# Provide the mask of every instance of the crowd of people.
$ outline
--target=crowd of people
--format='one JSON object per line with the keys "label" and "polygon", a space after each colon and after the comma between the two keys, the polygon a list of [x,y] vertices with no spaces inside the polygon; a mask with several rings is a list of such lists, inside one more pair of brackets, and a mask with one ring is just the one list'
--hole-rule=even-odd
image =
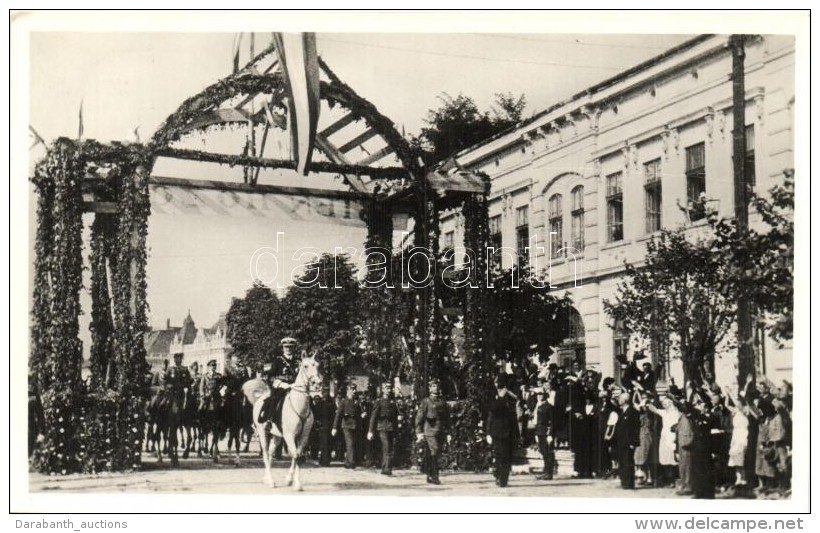
{"label": "crowd of people", "polygon": [[718,385],[713,379],[691,380],[680,389],[673,381],[660,389],[652,365],[638,353],[632,362],[621,358],[619,380],[586,370],[576,361],[568,371],[553,365],[538,377],[536,386],[522,386],[523,407],[517,409],[523,426],[531,429],[544,461],[544,478],[551,479],[555,468],[555,448],[566,447],[573,451],[575,477],[583,478],[619,476],[623,489],[633,489],[637,486],[675,487],[677,495],[708,499],[719,493],[740,496],[789,497],[791,486],[791,432],[792,390],[788,381],[778,388],[764,379],[755,381],[750,374],[741,388]]}
{"label": "crowd of people", "polygon": [[[587,369],[577,360],[567,369],[554,364],[526,369],[515,365],[499,367],[482,432],[492,454],[492,468],[498,486],[507,486],[516,451],[536,446],[544,462],[540,479],[551,480],[557,473],[556,449],[572,451],[574,478],[618,478],[624,490],[641,486],[674,487],[677,495],[712,499],[717,493],[742,497],[789,497],[791,486],[791,432],[792,390],[788,381],[779,386],[749,376],[743,387],[720,386],[710,379],[686,382],[682,388],[672,382],[660,386],[649,361],[639,352],[631,362],[622,357],[617,380]],[[393,381],[376,384],[360,391],[354,382],[342,383],[334,398],[327,383],[313,400],[314,424],[307,453],[323,467],[339,461],[346,468],[380,468],[383,475],[392,475],[394,469],[419,465],[430,483],[438,485],[442,450],[451,438],[450,405],[442,395],[438,380],[428,383],[429,396],[419,401],[395,391]],[[207,410],[210,400],[228,392],[239,398],[242,380],[251,375],[233,357],[220,381],[213,360],[204,376],[194,367],[184,381],[198,390],[199,408]],[[296,373],[295,339],[283,339],[285,357],[260,373],[281,397]],[[158,383],[173,383],[167,367],[155,378]],[[250,416],[249,405],[230,414],[234,418]],[[265,415],[276,421],[273,402]],[[239,426],[251,429],[250,419]]]}

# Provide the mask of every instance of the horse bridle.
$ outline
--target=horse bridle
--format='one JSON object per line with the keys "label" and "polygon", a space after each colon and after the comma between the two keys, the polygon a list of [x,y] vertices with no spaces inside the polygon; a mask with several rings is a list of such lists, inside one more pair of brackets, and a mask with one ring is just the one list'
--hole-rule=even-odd
{"label": "horse bridle", "polygon": [[[291,391],[295,391],[305,395],[309,396],[311,378],[307,378],[307,383],[301,384],[294,383],[290,388]],[[291,408],[303,424],[304,425],[307,419],[307,416],[303,417],[295,408],[290,400],[289,401],[289,394],[286,398],[291,406]]]}

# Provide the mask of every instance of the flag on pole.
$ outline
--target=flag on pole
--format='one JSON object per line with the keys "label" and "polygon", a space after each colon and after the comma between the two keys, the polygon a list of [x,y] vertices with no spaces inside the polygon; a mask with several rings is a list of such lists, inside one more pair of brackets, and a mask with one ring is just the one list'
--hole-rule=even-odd
{"label": "flag on pole", "polygon": [[83,101],[81,98],[80,108],[79,106],[78,125],[78,140],[81,140],[83,136],[84,131],[83,118]]}
{"label": "flag on pole", "polygon": [[240,52],[240,48],[242,40],[243,34],[238,32],[234,39],[233,62],[233,73],[236,74],[239,70]]}
{"label": "flag on pole", "polygon": [[310,163],[314,147],[320,108],[319,79],[319,70],[315,34],[311,33],[288,34],[284,33],[274,33],[274,39],[276,48],[285,78],[288,97],[288,116],[292,155],[297,164],[297,171],[303,175],[307,175],[307,168]]}

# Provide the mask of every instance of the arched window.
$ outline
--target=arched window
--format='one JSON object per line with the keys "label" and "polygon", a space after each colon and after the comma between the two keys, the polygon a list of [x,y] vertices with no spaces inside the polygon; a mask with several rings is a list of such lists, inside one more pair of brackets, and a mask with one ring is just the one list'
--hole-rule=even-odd
{"label": "arched window", "polygon": [[584,248],[584,186],[578,185],[571,191],[571,204],[572,208],[571,215],[571,246],[580,253]]}
{"label": "arched window", "polygon": [[549,199],[548,211],[550,239],[550,245],[551,255],[554,257],[558,255],[558,251],[563,247],[563,221],[562,198],[562,194],[554,194]]}

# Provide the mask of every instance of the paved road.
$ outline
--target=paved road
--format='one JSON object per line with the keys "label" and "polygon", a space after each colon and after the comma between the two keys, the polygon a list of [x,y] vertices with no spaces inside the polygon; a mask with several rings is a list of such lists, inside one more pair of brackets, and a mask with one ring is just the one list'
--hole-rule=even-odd
{"label": "paved road", "polygon": [[[581,480],[564,477],[548,481],[537,480],[534,475],[526,473],[514,473],[507,488],[497,488],[490,473],[442,472],[442,485],[436,486],[426,484],[424,475],[415,470],[395,470],[393,477],[383,476],[375,469],[348,470],[335,463],[329,467],[320,467],[309,460],[302,471],[303,493],[330,496],[485,496],[619,498],[677,498],[672,489],[642,488],[632,491],[621,490],[617,480]],[[292,489],[283,483],[290,461],[277,461],[274,468],[275,488],[269,488],[262,483],[264,471],[261,458],[252,453],[241,455],[241,464],[237,467],[225,457],[218,465],[206,459],[181,459],[179,468],[172,468],[167,460],[160,464],[150,457],[144,458],[144,470],[136,473],[108,473],[96,475],[75,475],[52,477],[34,473],[30,474],[30,488],[31,492],[110,493],[246,494],[292,494]]]}

